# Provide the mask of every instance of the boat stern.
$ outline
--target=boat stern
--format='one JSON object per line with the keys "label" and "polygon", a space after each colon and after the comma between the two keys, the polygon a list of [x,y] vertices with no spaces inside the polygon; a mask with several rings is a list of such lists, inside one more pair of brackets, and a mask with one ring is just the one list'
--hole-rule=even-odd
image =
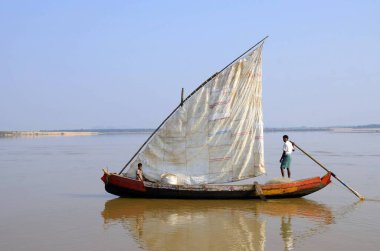
{"label": "boat stern", "polygon": [[331,179],[332,173],[330,170],[327,174],[322,177],[321,178],[321,183],[325,186],[326,186],[331,183]]}
{"label": "boat stern", "polygon": [[102,169],[103,173],[103,177],[102,175],[101,179],[106,185],[109,176],[110,174],[108,170],[109,169]]}
{"label": "boat stern", "polygon": [[146,190],[145,185],[144,187],[144,182],[139,181],[125,177],[116,173],[110,173],[107,169],[103,169],[103,175],[101,178],[105,185],[105,190],[109,193],[119,196],[124,197],[144,197]]}
{"label": "boat stern", "polygon": [[270,184],[262,185],[263,195],[268,198],[283,198],[302,197],[320,190],[327,186],[331,181],[332,172],[328,172],[328,173],[321,177],[316,177],[302,180],[298,180],[290,183]]}

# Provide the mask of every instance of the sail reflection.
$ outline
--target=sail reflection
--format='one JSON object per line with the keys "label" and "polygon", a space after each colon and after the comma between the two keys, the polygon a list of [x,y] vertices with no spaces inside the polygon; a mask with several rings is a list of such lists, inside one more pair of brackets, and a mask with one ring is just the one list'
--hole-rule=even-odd
{"label": "sail reflection", "polygon": [[248,200],[244,201],[175,200],[130,199],[124,198],[117,198],[106,202],[102,214],[106,229],[119,224],[131,234],[143,249],[151,250],[264,250],[266,243],[266,228],[269,223],[271,229],[279,230],[284,244],[284,250],[293,250],[295,238],[292,228],[292,218],[299,218],[314,222],[321,227],[333,223],[333,216],[331,210],[324,205],[309,200],[299,199],[269,201],[265,202]]}

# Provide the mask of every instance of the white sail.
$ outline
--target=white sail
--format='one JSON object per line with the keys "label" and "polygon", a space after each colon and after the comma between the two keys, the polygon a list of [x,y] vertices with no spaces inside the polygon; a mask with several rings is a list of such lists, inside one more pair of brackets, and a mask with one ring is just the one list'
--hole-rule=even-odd
{"label": "white sail", "polygon": [[141,162],[143,167],[144,176],[153,181],[161,181],[161,177],[166,174],[172,174],[179,178],[178,183],[193,185],[199,184],[222,183],[245,179],[265,174],[264,159],[262,102],[262,73],[261,58],[262,44],[241,58],[221,72],[184,102],[162,126],[129,164],[127,176],[132,178],[136,177],[137,164]]}

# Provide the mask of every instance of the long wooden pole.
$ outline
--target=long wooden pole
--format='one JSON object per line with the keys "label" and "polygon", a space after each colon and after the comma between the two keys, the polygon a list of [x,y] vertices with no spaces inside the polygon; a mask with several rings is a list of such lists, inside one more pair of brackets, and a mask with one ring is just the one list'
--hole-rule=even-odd
{"label": "long wooden pole", "polygon": [[129,161],[125,164],[121,171],[118,174],[120,175],[125,169],[132,161],[142,149],[149,141],[153,136],[162,126],[175,112],[176,110],[182,106],[184,102],[185,102],[200,89],[219,74],[219,73],[223,71],[243,56],[261,43],[266,39],[269,37],[267,36],[266,36],[239,56],[221,70],[218,72],[214,74],[195,89],[192,93],[188,95],[186,99],[177,106],[170,114],[155,130],[142,145]]}
{"label": "long wooden pole", "polygon": [[291,143],[307,156],[311,159],[321,167],[328,172],[330,172],[332,176],[348,189],[361,200],[362,200],[366,199],[356,191],[347,185],[339,178],[330,170],[328,169],[317,160],[309,154],[306,152],[296,144],[294,143],[296,142],[291,142]]}

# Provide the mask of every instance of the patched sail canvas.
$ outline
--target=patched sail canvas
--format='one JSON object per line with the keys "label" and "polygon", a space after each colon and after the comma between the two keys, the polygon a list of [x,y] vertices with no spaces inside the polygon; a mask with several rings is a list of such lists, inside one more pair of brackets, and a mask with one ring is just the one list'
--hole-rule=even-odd
{"label": "patched sail canvas", "polygon": [[222,71],[185,101],[169,118],[153,136],[129,164],[127,173],[128,177],[135,178],[137,164],[141,162],[143,166],[144,176],[150,180],[160,182],[163,176],[170,174],[176,176],[179,184],[194,185],[216,183],[223,183],[241,180],[265,174],[264,161],[262,102],[262,69],[261,58],[262,44]]}

